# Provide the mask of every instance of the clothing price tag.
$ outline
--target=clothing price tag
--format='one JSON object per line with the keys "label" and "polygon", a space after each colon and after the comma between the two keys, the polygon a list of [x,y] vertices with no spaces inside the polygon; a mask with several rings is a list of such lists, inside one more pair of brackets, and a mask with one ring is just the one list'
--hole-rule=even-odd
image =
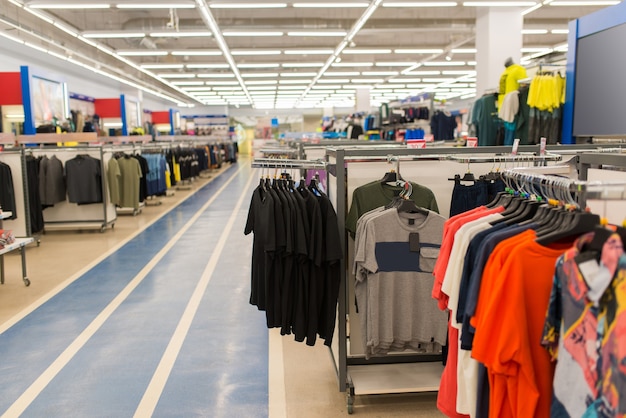
{"label": "clothing price tag", "polygon": [[541,137],[540,140],[540,156],[544,156],[546,153],[546,148],[547,140],[545,137]]}
{"label": "clothing price tag", "polygon": [[519,137],[518,139],[517,137],[514,141],[511,154],[513,155],[517,155],[520,141]]}
{"label": "clothing price tag", "polygon": [[466,147],[478,147],[478,138],[476,137],[468,137],[466,141]]}
{"label": "clothing price tag", "polygon": [[413,252],[419,252],[420,250],[420,242],[419,233],[410,233],[409,236],[410,251]]}
{"label": "clothing price tag", "polygon": [[612,280],[611,274],[607,268],[603,264],[599,263],[594,259],[578,263],[579,269],[583,276],[584,280],[589,288],[587,295],[588,299],[596,303],[598,302]]}

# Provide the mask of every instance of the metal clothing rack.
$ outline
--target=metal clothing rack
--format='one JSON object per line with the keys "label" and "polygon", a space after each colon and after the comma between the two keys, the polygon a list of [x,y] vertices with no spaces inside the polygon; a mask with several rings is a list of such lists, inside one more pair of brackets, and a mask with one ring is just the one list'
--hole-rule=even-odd
{"label": "metal clothing rack", "polygon": [[[45,210],[44,215],[45,231],[58,230],[67,230],[98,229],[103,233],[110,225],[113,229],[117,217],[114,205],[110,202],[106,177],[105,152],[104,146],[74,146],[72,147],[60,147],[28,148],[28,151],[34,154],[42,154],[56,153],[65,154],[68,158],[63,163],[79,154],[87,154],[100,160],[102,203],[98,204],[81,205],[71,204],[67,200]],[[107,154],[112,153],[115,148],[111,147],[105,149]]]}
{"label": "metal clothing rack", "polygon": [[[341,278],[338,305],[338,320],[334,341],[330,351],[336,370],[340,392],[347,392],[348,411],[352,410],[354,396],[360,394],[414,392],[438,390],[438,383],[441,373],[440,355],[414,353],[410,354],[394,354],[382,357],[375,357],[367,360],[362,356],[349,355],[350,342],[348,333],[356,328],[355,321],[350,319],[349,310],[351,302],[347,268],[348,256],[340,261]],[[537,166],[544,166],[549,162],[562,160],[561,151],[568,153],[597,149],[595,145],[571,146],[547,146],[547,154],[541,156],[539,146],[519,146],[517,155],[511,155],[512,147],[508,146],[469,148],[439,148],[421,149],[361,147],[330,147],[326,149],[328,191],[337,213],[340,232],[340,243],[345,253],[349,254],[349,241],[345,221],[348,212],[349,166],[359,162],[389,162],[391,156],[393,161],[447,161],[463,163],[512,163],[523,162]],[[356,382],[355,378],[377,379],[375,385]],[[411,374],[412,379],[403,380],[406,374]],[[433,374],[439,373],[439,377],[434,379]]]}
{"label": "metal clothing rack", "polygon": [[[32,234],[30,219],[30,205],[28,189],[28,182],[26,168],[25,154],[24,150],[20,148],[4,150],[0,154],[0,160],[11,168],[16,205],[15,209],[17,218],[13,220],[8,220],[14,213],[5,211],[0,213],[0,229],[7,229],[12,231],[16,238],[13,243],[0,248],[0,284],[4,284],[5,279],[4,264],[4,255],[15,250],[20,250],[22,273],[22,280],[26,286],[30,286],[30,280],[27,276],[26,261],[26,246],[34,242],[35,238],[31,236]],[[14,145],[15,138],[10,135],[3,135],[0,139],[0,143]]]}

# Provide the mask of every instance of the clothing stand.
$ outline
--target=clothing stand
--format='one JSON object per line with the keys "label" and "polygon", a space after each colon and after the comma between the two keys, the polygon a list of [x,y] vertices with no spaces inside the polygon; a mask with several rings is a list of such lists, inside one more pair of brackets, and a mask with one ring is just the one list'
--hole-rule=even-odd
{"label": "clothing stand", "polygon": [[[0,214],[0,229],[4,229],[11,230],[16,238],[12,244],[7,245],[0,249],[0,284],[4,284],[5,277],[4,268],[4,255],[15,250],[19,250],[21,255],[22,279],[26,286],[30,286],[30,281],[27,276],[26,261],[26,245],[30,244],[36,240],[31,236],[30,213],[30,207],[26,167],[25,154],[23,149],[9,149],[0,152],[0,162],[8,165],[11,171],[16,206],[15,211],[16,218],[11,220],[7,219],[13,217],[13,212],[9,211],[5,208]],[[0,137],[0,143],[11,146],[15,144],[15,137],[10,134],[3,134]]]}
{"label": "clothing stand", "polygon": [[[438,176],[439,197],[440,211],[443,203],[442,195],[449,199],[449,189],[445,189],[446,169],[450,170],[450,163],[484,164],[486,170],[496,165],[506,168],[522,164],[537,166],[544,166],[549,162],[561,161],[563,154],[573,154],[588,150],[594,150],[598,146],[548,146],[546,155],[540,155],[539,146],[519,146],[516,155],[511,155],[512,147],[508,146],[469,148],[459,148],[447,147],[419,149],[362,147],[356,148],[344,147],[326,148],[326,154],[329,196],[335,207],[338,217],[341,245],[347,255],[351,255],[350,247],[351,241],[347,234],[345,221],[348,211],[350,190],[354,188],[354,182],[372,180],[352,177],[366,174],[378,180],[384,171],[371,170],[368,163],[388,163],[390,156],[402,161],[404,178],[414,180],[428,187],[434,176]],[[440,362],[442,356],[435,354],[401,353],[367,359],[362,355],[351,353],[355,342],[350,340],[350,334],[359,329],[358,316],[351,315],[350,309],[354,299],[347,269],[349,257],[341,261],[341,276],[338,306],[338,322],[331,352],[338,379],[339,390],[347,393],[348,410],[351,411],[355,395],[364,394],[400,393],[431,391],[438,390],[442,369]]]}

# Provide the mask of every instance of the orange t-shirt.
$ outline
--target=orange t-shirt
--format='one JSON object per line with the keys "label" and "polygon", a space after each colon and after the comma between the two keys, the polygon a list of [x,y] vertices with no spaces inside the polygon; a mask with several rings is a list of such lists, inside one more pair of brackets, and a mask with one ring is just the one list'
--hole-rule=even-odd
{"label": "orange t-shirt", "polygon": [[[535,243],[536,233],[530,230],[501,243],[496,247],[485,268],[475,318],[476,332],[471,356],[487,367],[491,386],[489,416],[498,418],[511,415],[518,417],[549,417],[551,401],[554,366],[547,352],[540,344],[546,312],[550,296],[555,262],[572,243],[552,248]],[[500,269],[497,262],[503,262]]]}

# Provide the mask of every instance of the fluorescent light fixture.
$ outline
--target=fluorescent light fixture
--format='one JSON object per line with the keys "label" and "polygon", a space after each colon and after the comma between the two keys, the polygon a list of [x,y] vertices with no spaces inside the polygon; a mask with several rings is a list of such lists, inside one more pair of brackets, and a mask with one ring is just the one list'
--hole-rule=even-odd
{"label": "fluorescent light fixture", "polygon": [[280,76],[283,77],[313,77],[317,75],[317,73],[311,72],[296,72],[292,73],[280,73]]}
{"label": "fluorescent light fixture", "polygon": [[9,119],[22,119],[24,118],[24,114],[8,114],[4,116]]}
{"label": "fluorescent light fixture", "polygon": [[569,30],[567,29],[553,29],[552,31],[551,29],[551,34],[568,34],[569,32]]}
{"label": "fluorescent light fixture", "polygon": [[431,8],[436,7],[454,7],[459,4],[456,2],[387,2],[382,5],[384,7],[394,7],[398,8],[409,7],[427,7]]}
{"label": "fluorescent light fixture", "polygon": [[203,81],[175,81],[170,83],[173,85],[180,86],[201,86],[205,84]]}
{"label": "fluorescent light fixture", "polygon": [[244,78],[263,78],[278,77],[279,73],[243,73],[240,75]]}
{"label": "fluorescent light fixture", "polygon": [[159,73],[158,76],[162,78],[195,78],[195,74],[183,73]]}
{"label": "fluorescent light fixture", "polygon": [[287,32],[287,36],[300,37],[342,37],[347,35],[347,32],[343,31],[329,31],[322,30],[318,31],[293,31]]}
{"label": "fluorescent light fixture", "polygon": [[225,86],[223,87],[219,86],[217,87],[213,87],[213,90],[216,91],[242,91],[242,87],[238,86]]}
{"label": "fluorescent light fixture", "polygon": [[148,69],[180,69],[184,68],[184,64],[143,64],[142,63],[141,68]]}
{"label": "fluorescent light fixture", "polygon": [[386,49],[380,48],[376,49],[358,48],[351,48],[343,50],[344,55],[345,54],[388,54],[392,53],[392,49]]}
{"label": "fluorescent light fixture", "polygon": [[102,39],[125,38],[143,38],[146,34],[142,32],[118,32],[101,31],[97,32],[83,32],[82,36],[89,39],[95,39],[97,38]]}
{"label": "fluorescent light fixture", "polygon": [[538,3],[533,6],[521,12],[522,16],[524,16],[542,7],[543,5],[542,3]]}
{"label": "fluorescent light fixture", "polygon": [[615,5],[620,3],[620,1],[557,1],[559,0],[549,3],[550,6],[574,6],[572,7],[581,6],[606,6]]}
{"label": "fluorescent light fixture", "polygon": [[195,3],[189,3],[177,2],[175,3],[125,3],[117,4],[116,7],[120,9],[173,9],[178,8],[191,9],[195,9]]}
{"label": "fluorescent light fixture", "polygon": [[200,63],[198,64],[188,64],[187,63],[186,68],[191,69],[225,69],[229,68],[229,64],[218,64],[208,63],[204,64]]}
{"label": "fluorescent light fixture", "polygon": [[463,2],[463,6],[470,7],[528,7],[536,5],[536,2],[532,1],[470,1],[466,2]]}
{"label": "fluorescent light fixture", "polygon": [[226,37],[279,37],[284,35],[284,32],[272,31],[225,31],[221,34]]}
{"label": "fluorescent light fixture", "polygon": [[357,76],[361,75],[360,72],[352,71],[328,71],[324,73],[325,76],[332,77],[336,77],[336,76],[340,77]]}
{"label": "fluorescent light fixture", "polygon": [[307,84],[311,82],[311,80],[309,79],[300,79],[298,80],[279,80],[279,84],[285,84],[298,85]]}
{"label": "fluorescent light fixture", "polygon": [[286,90],[290,91],[299,90],[303,90],[308,86],[304,85],[299,86],[291,85],[279,85],[278,88],[280,90]]}
{"label": "fluorescent light fixture", "polygon": [[350,81],[350,79],[344,78],[335,78],[331,79],[321,79],[317,80],[317,83],[320,84],[341,83],[349,83]]}
{"label": "fluorescent light fixture", "polygon": [[193,92],[203,91],[204,92],[213,90],[210,88],[212,87],[184,87],[182,88],[186,91]]}
{"label": "fluorescent light fixture", "polygon": [[451,49],[450,52],[454,54],[462,54],[466,53],[469,54],[473,54],[477,53],[477,49],[475,48],[459,48],[457,49]]}
{"label": "fluorescent light fixture", "polygon": [[176,51],[171,51],[171,55],[176,56],[221,56],[222,52],[219,50],[174,50]]}
{"label": "fluorescent light fixture", "polygon": [[232,50],[231,53],[234,56],[247,56],[268,55],[280,55],[282,51],[278,50]]}
{"label": "fluorescent light fixture", "polygon": [[521,33],[525,35],[540,34],[547,34],[549,30],[545,29],[522,29]]}
{"label": "fluorescent light fixture", "polygon": [[27,7],[34,9],[106,9],[110,8],[110,5],[105,3],[94,4],[76,3],[36,3],[32,4],[28,4]]}
{"label": "fluorescent light fixture", "polygon": [[237,64],[237,68],[244,68],[248,69],[253,68],[251,69],[258,68],[279,68],[281,64],[275,63],[243,63],[241,64]]}
{"label": "fluorescent light fixture", "polygon": [[209,8],[222,9],[238,9],[261,8],[283,8],[287,7],[287,3],[237,3],[233,2],[215,3],[213,2],[209,4]]}
{"label": "fluorescent light fixture", "polygon": [[235,75],[231,73],[198,73],[197,76],[199,78],[235,78]]}
{"label": "fluorescent light fixture", "polygon": [[443,49],[395,49],[394,52],[396,54],[439,54],[444,52]]}
{"label": "fluorescent light fixture", "polygon": [[283,63],[282,66],[284,68],[316,68],[321,67],[325,64],[321,63]]}
{"label": "fluorescent light fixture", "polygon": [[403,79],[391,79],[387,81],[390,83],[417,83],[421,82],[421,78],[405,78]]}
{"label": "fluorescent light fixture", "polygon": [[452,78],[423,78],[422,81],[424,83],[450,83],[454,81],[456,79]]}
{"label": "fluorescent light fixture", "polygon": [[33,44],[29,42],[24,42],[25,45],[29,47],[37,50],[41,52],[47,53],[49,51],[43,47],[39,46],[40,45]]}
{"label": "fluorescent light fixture", "polygon": [[369,67],[373,66],[373,63],[369,62],[337,62],[330,65],[333,67]]}
{"label": "fluorescent light fixture", "polygon": [[343,87],[339,84],[335,84],[337,85],[316,85],[312,86],[312,89],[315,90],[334,89],[340,89]]}
{"label": "fluorescent light fixture", "polygon": [[246,80],[246,85],[251,85],[249,86],[256,85],[276,85],[278,82],[278,80]]}
{"label": "fluorescent light fixture", "polygon": [[188,32],[182,31],[183,32],[177,31],[172,31],[168,32],[155,32],[148,34],[152,37],[178,37],[176,38],[185,37],[209,37],[213,34],[209,31],[186,31]]}
{"label": "fluorescent light fixture", "polygon": [[276,86],[249,86],[248,89],[250,91],[274,91],[276,90]]}
{"label": "fluorescent light fixture", "polygon": [[568,44],[563,44],[556,46],[554,49],[555,51],[564,52],[568,51]]}
{"label": "fluorescent light fixture", "polygon": [[334,3],[318,2],[313,3],[294,3],[293,6],[295,8],[366,8],[369,4],[366,2],[354,2]]}
{"label": "fluorescent light fixture", "polygon": [[415,62],[377,62],[376,61],[375,66],[380,67],[409,67],[415,65]]}
{"label": "fluorescent light fixture", "polygon": [[394,76],[399,74],[399,72],[397,71],[366,71],[362,72],[363,77],[364,76]]}
{"label": "fluorescent light fixture", "polygon": [[239,85],[239,82],[237,81],[225,81],[221,80],[217,81],[215,80],[211,80],[213,81],[206,81],[206,84],[212,86],[222,85],[223,86],[229,86],[235,85],[235,86]]}
{"label": "fluorescent light fixture", "polygon": [[164,56],[168,55],[168,51],[159,51],[137,50],[119,50],[117,51],[116,51],[118,55],[123,56]]}
{"label": "fluorescent light fixture", "polygon": [[463,66],[467,64],[463,61],[427,61],[429,62],[424,62],[424,66]]}
{"label": "fluorescent light fixture", "polygon": [[451,70],[449,71],[442,71],[442,75],[465,75],[472,76],[476,75],[476,71],[472,70],[466,70],[468,71],[462,70]]}
{"label": "fluorescent light fixture", "polygon": [[373,84],[380,83],[384,82],[384,79],[380,78],[364,78],[360,79],[353,79],[352,78],[351,83],[358,83]]}
{"label": "fluorescent light fixture", "polygon": [[286,49],[285,51],[284,49],[284,54],[289,55],[330,55],[334,53],[334,50],[330,49]]}
{"label": "fluorescent light fixture", "polygon": [[421,71],[412,71],[403,73],[403,74],[408,75],[437,75],[441,74],[441,71],[433,70],[423,70]]}

